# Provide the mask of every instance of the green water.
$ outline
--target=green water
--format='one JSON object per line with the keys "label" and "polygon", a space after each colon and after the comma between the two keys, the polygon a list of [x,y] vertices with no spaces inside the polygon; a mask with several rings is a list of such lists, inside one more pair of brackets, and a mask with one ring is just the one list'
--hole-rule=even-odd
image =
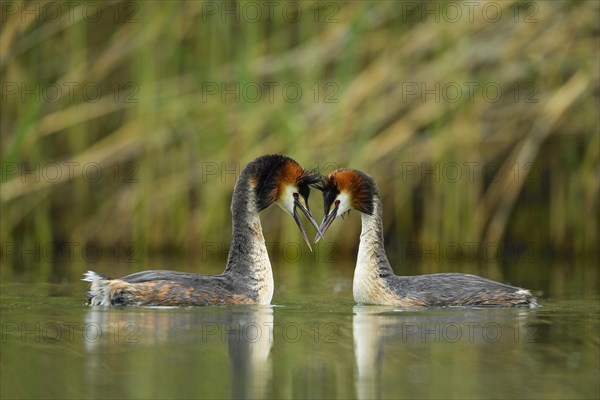
{"label": "green water", "polygon": [[550,288],[539,298],[543,307],[535,309],[459,309],[403,310],[391,307],[355,306],[351,299],[351,266],[313,274],[300,268],[304,280],[298,282],[290,277],[295,271],[275,273],[277,287],[272,307],[244,306],[192,308],[114,308],[90,307],[83,304],[85,284],[76,281],[60,284],[2,283],[1,399],[20,398],[457,398],[555,398],[574,399],[599,397],[599,306],[596,280],[586,293],[581,293],[580,282],[565,282],[570,291],[557,295],[552,292],[552,279],[532,281],[532,285]]}

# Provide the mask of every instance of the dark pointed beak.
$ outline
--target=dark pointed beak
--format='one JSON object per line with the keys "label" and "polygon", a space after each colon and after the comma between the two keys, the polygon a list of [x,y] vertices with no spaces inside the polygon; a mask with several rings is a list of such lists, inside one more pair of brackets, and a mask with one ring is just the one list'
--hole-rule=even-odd
{"label": "dark pointed beak", "polygon": [[339,208],[339,204],[336,204],[334,208],[325,216],[320,226],[318,231],[320,232],[320,237],[318,236],[316,237],[315,242],[316,243],[318,242],[320,238],[323,238],[323,236],[337,216],[337,213]]}
{"label": "dark pointed beak", "polygon": [[309,210],[300,203],[298,199],[295,199],[294,202],[293,216],[294,220],[301,231],[306,243],[311,251],[312,253],[312,248],[310,244],[310,240],[309,240],[305,230],[297,212],[297,207],[301,210],[309,220],[317,232],[318,236],[322,238],[322,234],[317,223],[312,215]]}

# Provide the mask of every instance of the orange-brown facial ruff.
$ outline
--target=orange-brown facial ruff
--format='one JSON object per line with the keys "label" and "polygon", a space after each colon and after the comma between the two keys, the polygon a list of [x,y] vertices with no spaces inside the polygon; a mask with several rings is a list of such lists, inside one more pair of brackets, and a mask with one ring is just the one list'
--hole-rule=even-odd
{"label": "orange-brown facial ruff", "polygon": [[350,202],[352,208],[369,215],[373,215],[373,196],[377,191],[374,180],[369,176],[360,171],[352,169],[338,169],[330,174],[326,177],[322,187],[323,193],[325,214],[328,214],[339,196],[347,196]]}
{"label": "orange-brown facial ruff", "polygon": [[258,211],[262,211],[270,205],[278,200],[286,193],[288,186],[293,186],[304,200],[307,205],[310,191],[310,186],[321,182],[321,178],[317,173],[310,171],[306,171],[294,160],[285,156],[275,155],[265,157],[261,159],[256,172],[255,179],[257,183],[255,187],[257,198],[257,203]]}

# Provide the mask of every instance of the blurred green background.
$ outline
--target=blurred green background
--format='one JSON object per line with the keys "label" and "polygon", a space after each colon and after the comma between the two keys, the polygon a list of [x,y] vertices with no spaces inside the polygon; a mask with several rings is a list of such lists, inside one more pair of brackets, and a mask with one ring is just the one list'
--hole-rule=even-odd
{"label": "blurred green background", "polygon": [[[264,153],[286,153],[307,168],[317,168],[325,174],[340,166],[365,170],[376,179],[383,197],[387,249],[393,265],[439,257],[477,265],[518,263],[534,256],[538,264],[546,257],[598,261],[600,131],[599,126],[599,1],[493,2],[458,3],[377,1],[319,2],[286,2],[116,1],[79,3],[2,1],[0,63],[2,84],[1,133],[2,174],[1,191],[2,278],[50,281],[58,275],[76,280],[99,252],[135,257],[132,269],[145,269],[165,255],[185,257],[187,269],[203,273],[202,262],[224,265],[230,234],[229,203],[236,177],[247,162]],[[317,252],[327,249],[340,259],[355,257],[361,223],[355,212],[347,222],[336,222]],[[261,215],[266,239],[272,243],[303,243],[291,219],[272,207]],[[436,272],[445,268],[444,262],[422,263],[396,273]],[[316,219],[322,219],[321,195],[313,191],[310,204]]]}

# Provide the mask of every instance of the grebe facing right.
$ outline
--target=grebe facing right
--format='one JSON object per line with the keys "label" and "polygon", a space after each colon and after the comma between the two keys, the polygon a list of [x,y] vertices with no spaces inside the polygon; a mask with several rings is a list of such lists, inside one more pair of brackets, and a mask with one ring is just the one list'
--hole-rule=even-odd
{"label": "grebe facing right", "polygon": [[274,289],[273,275],[258,213],[275,202],[293,217],[309,247],[309,240],[297,212],[298,208],[305,214],[318,232],[318,227],[308,208],[310,186],[322,180],[318,174],[303,170],[293,159],[279,155],[266,155],[258,158],[248,164],[241,173],[235,186],[231,205],[232,219],[232,240],[225,271],[219,275],[206,275],[164,270],[154,270],[139,272],[117,279],[113,279],[92,271],[86,273],[83,280],[91,283],[87,299],[91,305],[193,306],[227,304],[270,304]]}
{"label": "grebe facing right", "polygon": [[396,276],[387,259],[384,246],[381,199],[374,179],[362,172],[352,169],[338,169],[327,176],[322,185],[325,217],[320,227],[322,236],[336,218],[353,209],[361,211],[362,228],[358,254],[353,283],[353,293],[355,302],[361,304],[438,307],[451,306],[494,306],[509,307],[514,306],[537,307],[537,300],[528,290],[500,283],[474,275],[458,273],[446,273],[412,276]]}

